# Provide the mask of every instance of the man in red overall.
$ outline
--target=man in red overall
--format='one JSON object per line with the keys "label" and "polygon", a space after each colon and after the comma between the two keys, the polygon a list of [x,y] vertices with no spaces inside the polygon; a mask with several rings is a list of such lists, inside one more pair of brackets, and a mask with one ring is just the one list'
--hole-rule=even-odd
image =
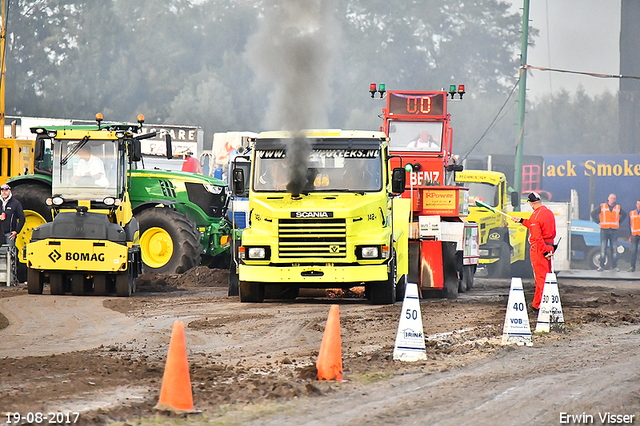
{"label": "man in red overall", "polygon": [[535,281],[535,292],[533,301],[531,305],[532,309],[537,312],[539,309],[543,292],[546,275],[551,272],[551,256],[554,250],[554,241],[556,234],[556,227],[554,214],[545,205],[543,207],[539,194],[533,192],[528,195],[528,201],[533,211],[530,219],[516,218],[513,220],[523,225],[529,229],[530,257],[534,273]]}

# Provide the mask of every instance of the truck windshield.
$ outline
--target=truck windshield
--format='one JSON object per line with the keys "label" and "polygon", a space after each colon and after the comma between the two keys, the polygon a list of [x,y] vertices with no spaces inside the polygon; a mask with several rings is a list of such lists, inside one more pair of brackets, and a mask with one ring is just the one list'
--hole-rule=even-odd
{"label": "truck windshield", "polygon": [[401,121],[391,121],[389,125],[390,151],[413,151],[438,152],[442,151],[443,122],[423,122]]}
{"label": "truck windshield", "polygon": [[499,207],[499,203],[500,203],[498,186],[486,183],[464,182],[461,186],[469,188],[469,204],[474,206],[476,201],[480,201],[493,207]]}
{"label": "truck windshield", "polygon": [[106,197],[114,197],[118,195],[117,165],[117,141],[111,140],[99,140],[89,139],[83,146],[78,149],[79,140],[62,140],[55,140],[53,149],[52,192],[54,196],[59,196],[66,199],[102,199]]}
{"label": "truck windshield", "polygon": [[[379,149],[333,149],[331,150],[316,150],[312,151],[306,173],[305,192],[333,191],[352,192],[374,192],[382,189],[382,165]],[[255,164],[253,176],[253,191],[266,192],[286,192],[290,177],[290,167],[287,162],[286,155],[283,150],[257,150],[255,158]]]}

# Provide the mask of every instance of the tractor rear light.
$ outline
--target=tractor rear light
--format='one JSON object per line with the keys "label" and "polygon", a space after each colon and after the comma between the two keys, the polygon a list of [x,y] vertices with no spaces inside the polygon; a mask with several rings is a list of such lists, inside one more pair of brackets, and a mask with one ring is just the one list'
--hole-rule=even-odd
{"label": "tractor rear light", "polygon": [[64,201],[64,199],[60,197],[53,197],[52,200],[52,204],[58,206],[62,205]]}
{"label": "tractor rear light", "polygon": [[103,203],[108,206],[111,206],[115,204],[115,199],[111,197],[107,197],[103,199]]}

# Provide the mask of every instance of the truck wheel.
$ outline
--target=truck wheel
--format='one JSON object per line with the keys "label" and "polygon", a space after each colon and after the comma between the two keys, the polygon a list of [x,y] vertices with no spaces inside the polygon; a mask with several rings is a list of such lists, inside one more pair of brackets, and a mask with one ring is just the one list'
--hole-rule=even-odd
{"label": "truck wheel", "polygon": [[230,257],[228,283],[228,296],[230,297],[239,295],[239,275],[238,266],[237,262],[239,262],[238,257],[238,249],[241,244],[241,240],[237,239],[233,241],[229,251],[235,251],[232,259],[230,255]]}
{"label": "truck wheel", "polygon": [[456,271],[458,275],[458,293],[463,293],[467,291],[465,279],[465,267],[463,263],[463,251],[456,251]]}
{"label": "truck wheel", "polygon": [[497,262],[487,265],[488,276],[494,278],[510,278],[511,276],[510,264],[511,258],[509,245],[504,241],[500,241],[500,251],[501,255]]}
{"label": "truck wheel", "polygon": [[265,285],[261,283],[248,282],[244,281],[239,281],[239,293],[241,302],[246,302],[261,303],[264,301],[265,291]]}
{"label": "truck wheel", "polygon": [[49,280],[50,284],[50,291],[52,295],[64,295],[65,293],[64,282],[62,274],[57,273],[55,274],[50,274]]}
{"label": "truck wheel", "polygon": [[[588,268],[594,270],[600,267],[600,258],[601,260],[600,246],[590,249],[586,257],[587,263]],[[605,256],[604,269],[608,269],[611,265],[611,261],[610,248],[607,248],[605,252]]]}
{"label": "truck wheel", "polygon": [[239,295],[239,276],[235,264],[232,262],[230,266],[228,280],[228,296],[230,297]]}
{"label": "truck wheel", "polygon": [[476,267],[475,265],[465,265],[463,268],[463,281],[466,288],[466,291],[470,291],[472,289],[474,281],[474,278]]}
{"label": "truck wheel", "polygon": [[203,249],[200,239],[200,235],[195,225],[186,215],[169,208],[151,208],[143,211],[136,215],[140,231],[140,242],[143,264],[143,273],[151,272],[163,274],[168,273],[183,273],[200,264]]}
{"label": "truck wheel", "polygon": [[456,299],[458,296],[459,285],[457,277],[451,277],[445,278],[444,287],[444,296],[448,299]]}
{"label": "truck wheel", "polygon": [[397,272],[395,262],[395,256],[390,262],[391,273],[386,281],[375,282],[364,286],[372,304],[377,305],[390,304],[394,304],[396,300],[396,284]]}
{"label": "truck wheel", "polygon": [[28,294],[43,294],[43,275],[40,271],[29,268],[28,271],[28,280],[27,284]]}
{"label": "truck wheel", "polygon": [[[52,221],[51,209],[46,204],[46,199],[51,197],[51,187],[47,187],[40,185],[23,184],[11,189],[14,197],[19,200],[23,208],[25,216],[25,224],[21,232],[16,239],[16,245],[17,253],[21,253],[24,245],[30,242],[32,231],[37,227],[47,222]],[[17,269],[17,278],[19,282],[23,282],[27,280],[27,265],[20,260],[20,256],[18,256]]]}

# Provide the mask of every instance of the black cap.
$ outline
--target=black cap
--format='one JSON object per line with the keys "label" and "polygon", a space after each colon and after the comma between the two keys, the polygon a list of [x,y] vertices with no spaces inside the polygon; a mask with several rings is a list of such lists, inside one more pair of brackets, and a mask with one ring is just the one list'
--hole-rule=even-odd
{"label": "black cap", "polygon": [[542,200],[541,199],[539,194],[535,192],[531,192],[528,196],[527,200],[530,202],[534,202]]}

